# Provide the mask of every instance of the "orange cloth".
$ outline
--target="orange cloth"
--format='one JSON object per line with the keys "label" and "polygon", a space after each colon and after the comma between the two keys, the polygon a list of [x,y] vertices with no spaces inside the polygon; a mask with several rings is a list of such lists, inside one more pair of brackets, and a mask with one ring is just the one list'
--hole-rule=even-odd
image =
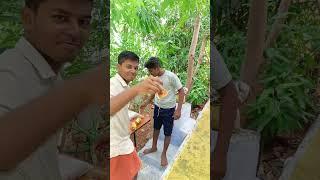
{"label": "orange cloth", "polygon": [[110,163],[110,180],[133,180],[133,179],[138,173],[141,167],[141,161],[135,149],[132,153],[124,155],[121,155],[111,158]]}

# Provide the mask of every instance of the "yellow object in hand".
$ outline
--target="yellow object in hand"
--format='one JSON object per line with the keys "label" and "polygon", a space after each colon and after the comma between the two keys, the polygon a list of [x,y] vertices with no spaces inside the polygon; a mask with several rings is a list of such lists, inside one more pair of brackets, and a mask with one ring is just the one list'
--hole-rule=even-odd
{"label": "yellow object in hand", "polygon": [[137,129],[137,125],[136,122],[133,122],[132,125],[132,129],[135,130]]}
{"label": "yellow object in hand", "polygon": [[168,95],[168,91],[166,89],[162,89],[159,93],[156,94],[156,96],[158,99],[162,99]]}
{"label": "yellow object in hand", "polygon": [[138,116],[135,121],[137,123],[135,124],[140,124],[141,120],[140,116],[139,118]]}

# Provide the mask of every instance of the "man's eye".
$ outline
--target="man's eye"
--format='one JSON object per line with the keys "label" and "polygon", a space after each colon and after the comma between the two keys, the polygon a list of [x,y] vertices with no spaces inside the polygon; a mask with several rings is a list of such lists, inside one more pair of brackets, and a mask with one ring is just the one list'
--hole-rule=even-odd
{"label": "man's eye", "polygon": [[67,19],[67,17],[62,15],[54,15],[53,18],[58,22],[65,22]]}
{"label": "man's eye", "polygon": [[88,27],[90,24],[90,19],[81,19],[83,20],[79,20],[81,21],[79,22],[81,26],[86,27]]}

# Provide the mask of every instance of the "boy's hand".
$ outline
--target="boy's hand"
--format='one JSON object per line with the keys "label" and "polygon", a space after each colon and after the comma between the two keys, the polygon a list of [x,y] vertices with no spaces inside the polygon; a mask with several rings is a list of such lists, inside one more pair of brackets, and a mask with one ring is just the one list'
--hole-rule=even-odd
{"label": "boy's hand", "polygon": [[181,116],[181,110],[176,109],[173,116],[174,118],[174,120],[176,120],[180,118]]}

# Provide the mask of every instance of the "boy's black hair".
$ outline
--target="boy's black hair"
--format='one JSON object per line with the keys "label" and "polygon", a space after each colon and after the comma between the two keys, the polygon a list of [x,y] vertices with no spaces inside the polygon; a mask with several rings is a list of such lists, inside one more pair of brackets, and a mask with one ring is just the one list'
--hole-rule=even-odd
{"label": "boy's black hair", "polygon": [[150,57],[149,59],[145,64],[145,68],[149,69],[160,68],[161,68],[161,63],[159,58],[157,57]]}
{"label": "boy's black hair", "polygon": [[[39,7],[41,3],[45,2],[46,1],[48,0],[25,0],[25,6],[35,11],[38,10]],[[94,0],[88,0],[92,3],[93,3]]]}
{"label": "boy's black hair", "polygon": [[139,63],[139,59],[138,55],[133,52],[129,51],[122,51],[118,56],[118,64],[122,64],[125,60],[129,59],[133,61],[135,61]]}

